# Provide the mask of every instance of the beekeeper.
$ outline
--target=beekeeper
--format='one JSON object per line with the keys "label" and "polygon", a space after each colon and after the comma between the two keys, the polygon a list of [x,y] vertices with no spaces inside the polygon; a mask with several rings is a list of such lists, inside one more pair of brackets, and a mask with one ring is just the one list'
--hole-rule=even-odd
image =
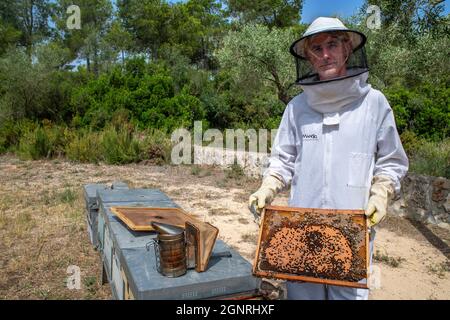
{"label": "beekeeper", "polygon": [[[265,206],[271,202],[279,191],[291,185],[289,207],[346,209],[364,209],[371,227],[370,248],[372,252],[375,231],[372,227],[379,223],[386,215],[388,200],[400,191],[400,182],[407,172],[408,162],[397,131],[393,113],[385,96],[367,83],[368,69],[364,46],[366,39],[365,34],[348,29],[338,18],[319,17],[309,26],[303,36],[291,45],[290,52],[296,58],[297,82],[304,91],[289,102],[284,112],[279,129],[274,141],[268,167],[264,172],[262,186],[249,199],[249,207],[260,214]],[[296,282],[287,282],[287,299],[368,299],[368,290],[328,285]]]}

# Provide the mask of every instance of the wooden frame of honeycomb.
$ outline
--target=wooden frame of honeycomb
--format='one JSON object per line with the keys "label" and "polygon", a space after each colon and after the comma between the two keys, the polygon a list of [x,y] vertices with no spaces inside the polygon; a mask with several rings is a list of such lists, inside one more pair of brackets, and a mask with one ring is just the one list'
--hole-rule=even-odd
{"label": "wooden frame of honeycomb", "polygon": [[278,206],[267,206],[261,218],[261,223],[256,254],[253,266],[254,276],[335,285],[359,288],[368,288],[369,252],[369,236],[366,217],[363,210],[344,210],[282,207]]}

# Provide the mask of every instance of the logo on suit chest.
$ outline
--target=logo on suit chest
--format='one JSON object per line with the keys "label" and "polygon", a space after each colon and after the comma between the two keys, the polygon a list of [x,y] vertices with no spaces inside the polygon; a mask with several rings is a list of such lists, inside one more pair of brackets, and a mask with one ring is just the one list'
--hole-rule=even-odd
{"label": "logo on suit chest", "polygon": [[319,139],[318,135],[314,133],[306,133],[302,135],[302,139],[305,141],[318,141]]}

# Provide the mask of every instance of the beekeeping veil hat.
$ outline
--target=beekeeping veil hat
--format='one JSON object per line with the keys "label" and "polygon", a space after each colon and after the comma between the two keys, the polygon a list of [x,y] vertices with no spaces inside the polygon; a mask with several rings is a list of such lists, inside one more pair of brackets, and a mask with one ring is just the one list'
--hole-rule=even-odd
{"label": "beekeeping veil hat", "polygon": [[[333,81],[355,76],[368,71],[367,59],[364,47],[366,40],[366,36],[360,32],[348,29],[338,18],[320,17],[312,22],[301,38],[295,41],[290,48],[290,53],[295,57],[296,63],[297,78],[296,83],[303,85],[316,84],[316,83]],[[337,33],[344,34],[346,40],[351,42],[352,52],[347,59],[346,66],[347,71],[345,76],[321,81],[317,73],[307,58],[308,42],[312,37],[321,33]]]}

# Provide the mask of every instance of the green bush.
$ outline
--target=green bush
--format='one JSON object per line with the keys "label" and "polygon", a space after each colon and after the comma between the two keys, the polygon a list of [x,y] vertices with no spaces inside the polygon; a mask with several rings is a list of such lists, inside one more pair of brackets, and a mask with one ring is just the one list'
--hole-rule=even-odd
{"label": "green bush", "polygon": [[1,123],[0,124],[0,154],[8,151],[14,151],[18,146],[22,136],[27,132],[34,131],[38,127],[38,123],[27,119],[22,120],[18,121],[7,120]]}
{"label": "green bush", "polygon": [[435,176],[441,176],[450,179],[450,137],[440,142],[422,140],[417,146],[416,150],[412,151],[410,157],[410,166],[409,171],[420,174]]}
{"label": "green bush", "polygon": [[65,155],[64,154],[64,149],[67,139],[68,132],[66,127],[54,125],[48,122],[44,122],[44,125],[40,125],[32,130],[24,132],[20,139],[18,150],[19,157],[23,159],[30,159],[34,160],[42,158],[51,158]]}
{"label": "green bush", "polygon": [[101,132],[100,145],[103,159],[106,163],[113,164],[121,164],[140,161],[142,157],[141,152],[141,148],[138,138],[137,140],[133,133],[128,127],[116,129],[112,126],[108,126]]}
{"label": "green bush", "polygon": [[134,119],[141,129],[151,127],[170,131],[176,128],[182,127],[191,128],[194,120],[200,120],[205,118],[205,112],[203,102],[189,92],[188,86],[175,90],[177,85],[170,72],[165,66],[157,64],[146,64],[137,59],[129,61],[124,71],[118,66],[110,72],[102,74],[96,79],[92,79],[74,90],[71,98],[72,112],[78,117],[75,123],[84,126],[89,126],[96,129],[101,129],[113,120],[115,114],[125,115],[130,121]]}
{"label": "green bush", "polygon": [[173,144],[171,141],[169,136],[163,131],[155,129],[149,129],[141,133],[144,137],[141,144],[142,156],[143,159],[148,160],[157,164],[168,164],[171,159],[171,152]]}
{"label": "green bush", "polygon": [[245,174],[244,170],[241,165],[235,163],[231,165],[227,171],[226,169],[225,175],[227,179],[236,179],[238,180],[245,176]]}
{"label": "green bush", "polygon": [[400,135],[400,138],[402,142],[403,147],[409,158],[410,157],[411,157],[417,149],[421,147],[424,141],[424,139],[419,138],[414,132],[407,130]]}
{"label": "green bush", "polygon": [[97,163],[101,161],[111,164],[121,164],[145,160],[149,160],[156,164],[169,163],[170,159],[172,144],[168,136],[165,132],[155,129],[150,129],[143,131],[136,131],[131,124],[123,121],[121,125],[117,122],[106,127],[104,130],[96,132],[91,129],[80,129],[71,133],[71,137],[65,149],[65,153],[68,159],[73,161]]}
{"label": "green bush", "polygon": [[436,141],[442,140],[450,135],[450,103],[450,88],[432,86],[430,83],[413,89],[395,86],[385,89],[384,92],[394,112],[398,129],[400,133],[406,130],[412,131],[418,136]]}
{"label": "green bush", "polygon": [[419,137],[411,131],[406,131],[401,134],[402,144],[409,159],[409,171],[414,173],[435,176],[442,176],[450,179],[450,138],[447,138],[441,141],[430,141]]}
{"label": "green bush", "polygon": [[170,163],[172,143],[168,134],[164,131],[150,128],[144,131],[138,131],[135,126],[126,121],[127,113],[117,112],[113,122],[101,131],[95,131],[90,128],[72,129],[62,126],[54,125],[45,121],[41,124],[29,121],[22,121],[15,125],[11,123],[0,128],[0,150],[4,152],[8,150],[16,151],[18,156],[23,159],[32,159],[51,158],[65,155],[71,161],[97,163],[101,161],[111,164],[120,164],[150,160],[155,164]]}
{"label": "green bush", "polygon": [[102,155],[100,147],[100,136],[98,132],[94,132],[89,129],[83,129],[72,133],[70,140],[65,147],[65,153],[67,158],[73,161],[84,162],[98,163],[102,159]]}

